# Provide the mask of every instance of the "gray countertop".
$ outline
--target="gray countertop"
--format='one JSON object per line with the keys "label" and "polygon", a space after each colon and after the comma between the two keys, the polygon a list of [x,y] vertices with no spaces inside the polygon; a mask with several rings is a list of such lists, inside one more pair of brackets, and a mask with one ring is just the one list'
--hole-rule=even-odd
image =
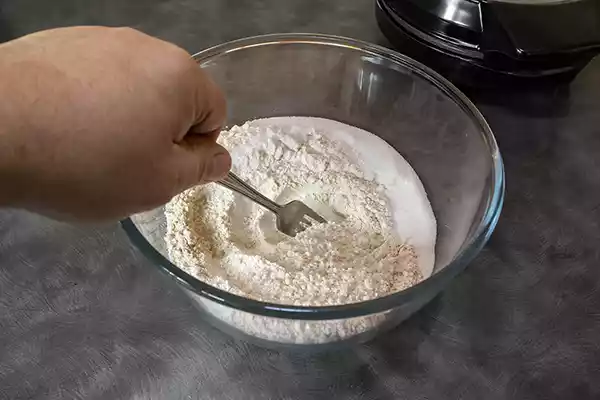
{"label": "gray countertop", "polygon": [[[472,93],[495,132],[507,166],[507,196],[501,220],[489,244],[471,266],[438,298],[401,326],[372,342],[340,353],[306,354],[266,350],[228,338],[199,320],[187,298],[133,249],[118,226],[74,227],[16,211],[0,210],[0,399],[9,399],[416,399],[600,399],[600,155],[600,59],[587,67],[571,85],[542,93],[534,91],[500,101],[485,93]],[[129,25],[174,42],[192,52],[234,38],[271,32],[304,31],[338,34],[381,43],[382,39],[374,21],[372,0],[262,0],[155,0],[135,1],[21,0],[0,2],[0,39],[4,40],[47,27],[81,24]]]}

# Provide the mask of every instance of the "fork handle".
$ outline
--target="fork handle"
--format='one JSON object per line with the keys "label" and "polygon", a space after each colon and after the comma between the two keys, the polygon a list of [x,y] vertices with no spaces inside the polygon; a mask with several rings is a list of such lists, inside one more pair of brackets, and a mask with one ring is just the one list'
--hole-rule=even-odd
{"label": "fork handle", "polygon": [[281,210],[281,206],[263,195],[255,189],[233,173],[229,171],[228,176],[216,182],[221,185],[246,197],[256,203],[266,208],[276,214]]}

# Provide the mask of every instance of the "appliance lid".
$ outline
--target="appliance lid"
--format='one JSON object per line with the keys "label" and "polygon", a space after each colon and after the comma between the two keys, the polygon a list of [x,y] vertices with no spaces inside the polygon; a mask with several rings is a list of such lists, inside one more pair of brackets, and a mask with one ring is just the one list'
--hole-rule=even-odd
{"label": "appliance lid", "polygon": [[487,57],[508,57],[514,60],[536,59],[537,61],[593,54],[600,52],[600,1],[596,0],[384,0],[389,9],[422,31],[439,39],[446,40],[469,51],[475,50]]}

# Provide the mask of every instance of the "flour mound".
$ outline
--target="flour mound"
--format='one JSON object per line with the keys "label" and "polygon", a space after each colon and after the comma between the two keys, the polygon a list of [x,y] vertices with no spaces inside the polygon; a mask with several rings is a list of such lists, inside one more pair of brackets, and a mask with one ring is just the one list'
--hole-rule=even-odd
{"label": "flour mound", "polygon": [[195,187],[174,198],[166,207],[168,253],[175,264],[200,280],[227,291],[253,299],[284,304],[319,306],[345,304],[368,300],[400,291],[421,281],[423,277],[419,254],[411,243],[411,238],[398,235],[393,216],[394,207],[388,196],[390,189],[377,181],[377,176],[348,144],[332,139],[326,129],[320,129],[317,118],[313,124],[297,124],[291,118],[251,121],[223,132],[218,141],[232,153],[234,172],[265,195],[281,204],[300,199],[330,221],[326,224],[316,224],[293,238],[276,231],[274,214],[217,184]]}

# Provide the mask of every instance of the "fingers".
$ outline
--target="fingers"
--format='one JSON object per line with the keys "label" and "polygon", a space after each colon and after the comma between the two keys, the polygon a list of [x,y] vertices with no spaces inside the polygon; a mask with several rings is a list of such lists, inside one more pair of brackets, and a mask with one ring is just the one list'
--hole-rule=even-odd
{"label": "fingers", "polygon": [[193,125],[181,141],[176,144],[175,164],[177,180],[177,191],[182,191],[195,185],[215,181],[224,177],[231,168],[231,157],[225,148],[215,142],[225,122],[226,114],[226,103],[224,95],[214,82],[198,66],[194,65],[195,92],[194,107],[195,112]]}
{"label": "fingers", "polygon": [[210,134],[215,140],[218,135],[225,122],[227,109],[225,97],[222,92],[214,82],[208,77],[204,71],[198,67],[196,76],[197,82],[195,100],[195,121],[189,132],[191,134]]}
{"label": "fingers", "polygon": [[227,174],[231,167],[232,160],[230,155],[225,148],[216,143],[214,139],[201,135],[188,135],[184,140],[177,148],[176,163],[179,191],[181,191],[195,185],[215,181],[221,179]]}

